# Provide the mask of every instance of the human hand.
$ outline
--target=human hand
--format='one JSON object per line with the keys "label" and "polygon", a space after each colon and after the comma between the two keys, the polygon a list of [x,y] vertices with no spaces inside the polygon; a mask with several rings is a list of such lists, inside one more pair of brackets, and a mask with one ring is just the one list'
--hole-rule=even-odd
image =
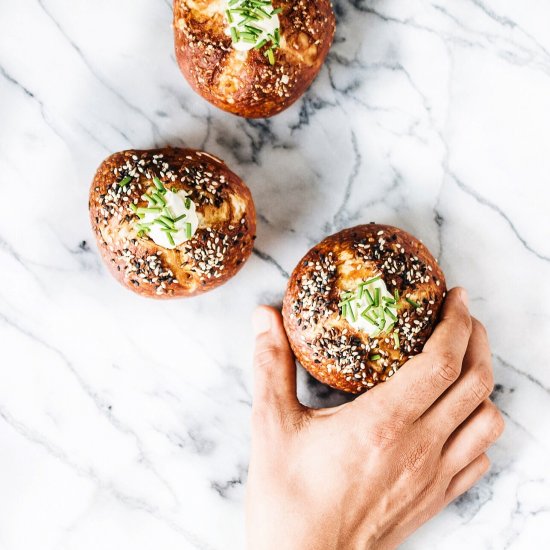
{"label": "human hand", "polygon": [[469,315],[465,290],[455,289],[449,293],[442,310],[441,320],[421,354],[408,361],[395,376],[347,404],[331,409],[314,410],[301,405],[297,399],[295,362],[285,334],[280,314],[272,308],[260,307],[253,316],[256,335],[254,402],[252,416],[252,450],[247,491],[247,529],[249,548],[253,550],[303,550],[392,549],[453,500],[474,485],[488,469],[489,461],[484,451],[502,434],[504,426],[502,415],[489,399],[493,384],[490,348],[484,327]]}

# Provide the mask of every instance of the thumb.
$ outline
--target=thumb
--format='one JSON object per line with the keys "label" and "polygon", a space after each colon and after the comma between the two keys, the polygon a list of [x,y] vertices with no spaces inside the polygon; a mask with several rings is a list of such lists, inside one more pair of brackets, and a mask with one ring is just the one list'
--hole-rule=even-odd
{"label": "thumb", "polygon": [[296,395],[296,370],[295,361],[283,326],[281,314],[275,309],[267,306],[260,306],[255,311],[252,318],[256,339],[254,358],[254,407],[265,404],[268,408],[277,410],[281,413],[288,409],[301,408]]}

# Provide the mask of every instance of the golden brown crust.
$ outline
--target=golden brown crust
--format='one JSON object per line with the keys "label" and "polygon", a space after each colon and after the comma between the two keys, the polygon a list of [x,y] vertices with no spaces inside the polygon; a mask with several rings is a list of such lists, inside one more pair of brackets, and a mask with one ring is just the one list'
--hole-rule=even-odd
{"label": "golden brown crust", "polygon": [[[116,279],[131,290],[143,296],[157,298],[188,297],[208,291],[222,284],[237,273],[252,252],[256,227],[254,204],[248,187],[219,159],[202,151],[178,148],[164,148],[156,150],[138,151],[132,150],[116,153],[105,160],[97,171],[90,190],[89,204],[91,221],[101,254]],[[170,189],[185,190],[196,205],[200,225],[193,237],[172,250],[159,246],[147,236],[138,236],[137,217],[130,208],[131,203],[141,206],[148,206],[141,197],[151,185],[151,176],[156,176]],[[118,183],[128,175],[134,178],[122,188]]]}
{"label": "golden brown crust", "polygon": [[[421,242],[406,232],[391,226],[368,224],[347,229],[327,238],[308,252],[300,262],[290,278],[283,304],[284,323],[293,350],[298,360],[314,377],[336,389],[352,393],[361,393],[390,377],[409,358],[419,353],[433,330],[446,290],[445,278],[435,259]],[[342,318],[339,304],[342,293],[356,290],[359,284],[381,274],[391,295],[397,289],[399,297],[398,321],[392,330],[377,337],[371,337],[365,332],[354,328],[347,320]],[[394,339],[395,331],[399,340],[399,348]]]}
{"label": "golden brown crust", "polygon": [[284,110],[301,97],[317,75],[328,53],[335,31],[335,19],[330,0],[273,0],[273,7],[282,9],[280,15],[281,43],[276,52],[276,63],[272,66],[264,55],[265,48],[242,53],[232,47],[231,37],[226,35],[223,0],[174,0],[174,23],[176,56],[181,70],[195,91],[219,108],[247,118],[270,117]]}

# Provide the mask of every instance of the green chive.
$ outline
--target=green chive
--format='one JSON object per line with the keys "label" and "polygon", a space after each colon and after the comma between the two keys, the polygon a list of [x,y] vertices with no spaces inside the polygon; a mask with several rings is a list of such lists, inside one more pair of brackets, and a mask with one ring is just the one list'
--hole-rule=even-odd
{"label": "green chive", "polygon": [[377,354],[373,354],[375,355],[372,355],[368,358],[372,361],[377,361],[381,359],[381,355]]}
{"label": "green chive", "polygon": [[163,191],[165,191],[165,188],[163,183],[162,182],[158,177],[154,176],[153,179],[153,181],[158,190]]}
{"label": "green chive", "polygon": [[412,299],[408,297],[406,297],[406,301],[416,309],[420,308],[421,307],[419,303],[418,303]]}
{"label": "green chive", "polygon": [[161,192],[155,192],[151,194],[156,203],[159,204],[164,207],[165,205],[166,207],[166,202],[165,200],[160,193]]}
{"label": "green chive", "polygon": [[273,50],[271,48],[267,50],[265,54],[267,57],[271,65],[275,65],[275,58]]}
{"label": "green chive", "polygon": [[394,342],[395,346],[395,349],[399,349],[400,347],[399,336],[398,332],[394,332],[393,335]]}
{"label": "green chive", "polygon": [[191,204],[191,200],[190,198],[186,198],[185,201],[185,207],[188,211],[190,208]]}
{"label": "green chive", "polygon": [[173,229],[175,229],[173,220],[170,218],[166,216],[162,215],[157,218],[157,220],[159,220],[165,223],[165,224]]}
{"label": "green chive", "polygon": [[368,314],[368,310],[366,310],[361,313],[361,315],[362,317],[373,325],[376,326],[377,326],[377,324],[375,320],[371,317]]}
{"label": "green chive", "polygon": [[117,184],[121,187],[123,187],[125,186],[132,181],[132,177],[131,176],[127,176]]}
{"label": "green chive", "polygon": [[255,47],[255,49],[260,49],[267,44],[267,40],[266,39],[262,39]]}
{"label": "green chive", "polygon": [[345,302],[340,305],[339,303],[339,307],[341,307],[341,318],[345,319],[347,316],[347,314],[348,302]]}
{"label": "green chive", "polygon": [[153,223],[154,223],[161,226],[161,228],[162,228],[173,231],[173,228],[171,227],[162,220],[161,221],[158,217],[157,219],[155,219]]}
{"label": "green chive", "polygon": [[374,304],[377,308],[380,304],[380,300],[381,292],[380,288],[375,288],[374,295]]}
{"label": "green chive", "polygon": [[381,274],[380,276],[377,276],[368,280],[363,283],[365,285],[369,285],[381,279],[382,278]]}
{"label": "green chive", "polygon": [[389,308],[385,308],[385,312],[393,321],[397,321],[397,317],[393,314]]}
{"label": "green chive", "polygon": [[170,244],[173,246],[175,246],[175,242],[174,240],[171,232],[167,230],[163,230],[165,233],[168,239]]}
{"label": "green chive", "polygon": [[155,207],[139,207],[138,209],[137,207],[137,212],[141,214],[154,213],[161,213],[161,208]]}
{"label": "green chive", "polygon": [[189,239],[191,238],[192,234],[192,227],[191,223],[187,222],[186,225],[186,238]]}

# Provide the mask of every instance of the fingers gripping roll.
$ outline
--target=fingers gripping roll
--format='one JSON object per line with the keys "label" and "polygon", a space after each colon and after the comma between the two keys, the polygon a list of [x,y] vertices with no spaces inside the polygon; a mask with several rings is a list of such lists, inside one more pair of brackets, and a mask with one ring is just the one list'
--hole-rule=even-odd
{"label": "fingers gripping roll", "polygon": [[285,327],[293,350],[301,364],[317,379],[337,389],[353,393],[361,393],[392,376],[404,362],[421,351],[424,344],[432,332],[446,291],[445,278],[435,259],[421,242],[406,232],[391,226],[368,224],[348,229],[327,238],[308,252],[295,269],[290,279],[283,305]]}

